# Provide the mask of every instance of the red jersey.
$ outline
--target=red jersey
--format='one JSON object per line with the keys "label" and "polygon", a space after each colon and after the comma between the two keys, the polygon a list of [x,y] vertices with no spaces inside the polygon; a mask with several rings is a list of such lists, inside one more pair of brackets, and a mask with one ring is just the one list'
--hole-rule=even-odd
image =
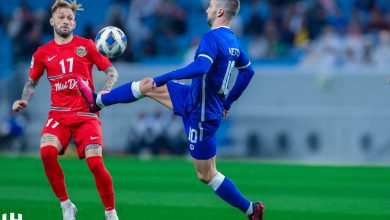
{"label": "red jersey", "polygon": [[75,35],[69,44],[59,45],[53,40],[38,48],[34,54],[31,62],[30,77],[34,80],[40,79],[46,68],[47,77],[51,85],[51,110],[57,112],[57,111],[74,113],[81,112],[88,112],[87,104],[79,92],[77,85],[77,77],[80,77],[84,80],[88,81],[90,87],[94,90],[92,75],[93,64],[95,64],[100,71],[105,69],[112,65],[107,57],[100,54],[97,50],[93,41]]}

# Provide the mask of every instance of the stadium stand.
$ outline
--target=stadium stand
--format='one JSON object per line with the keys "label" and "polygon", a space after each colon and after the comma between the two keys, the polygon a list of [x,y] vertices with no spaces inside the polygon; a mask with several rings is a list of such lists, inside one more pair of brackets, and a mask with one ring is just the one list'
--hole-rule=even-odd
{"label": "stadium stand", "polygon": [[[387,152],[390,141],[382,131],[388,130],[385,122],[389,117],[386,111],[388,107],[385,83],[387,67],[390,62],[390,4],[385,0],[290,0],[241,0],[241,12],[231,28],[238,34],[243,47],[249,52],[257,72],[253,83],[259,91],[251,87],[240,103],[245,107],[236,106],[230,122],[234,129],[224,128],[229,137],[221,136],[221,141],[230,147],[222,147],[223,154],[231,156],[244,156],[253,151],[258,156],[272,157],[278,155],[303,159],[332,157],[340,160],[350,151],[351,160],[367,160],[385,155],[377,152]],[[143,0],[101,0],[98,5],[93,1],[80,1],[87,10],[78,14],[76,34],[93,38],[98,30],[107,25],[113,25],[123,28],[129,39],[127,52],[117,59],[122,81],[141,78],[143,73],[159,74],[187,62],[193,55],[193,45],[197,44],[199,36],[210,28],[199,18],[204,19],[205,7],[209,1],[163,0],[149,0],[147,5]],[[53,2],[45,0],[16,0],[12,1],[0,1],[0,47],[5,49],[0,50],[0,86],[5,89],[8,84],[14,84],[16,79],[23,80],[20,74],[26,74],[32,52],[38,45],[49,41],[52,31],[48,25],[48,6]],[[41,112],[46,112],[49,100],[46,94],[38,92],[30,113],[37,117],[26,130],[27,135],[33,136],[31,143],[38,138],[36,134],[40,129]],[[135,114],[146,105],[142,102],[125,108],[128,112],[114,108],[103,116],[102,120],[109,120],[121,129],[129,130],[130,125],[123,125],[123,118]],[[115,138],[115,129],[105,129],[108,143],[118,150],[125,150],[128,140]],[[19,86],[14,86],[14,91],[1,99],[1,109],[5,108],[21,90]],[[335,132],[348,130],[349,126],[355,128],[345,135]],[[342,84],[354,80],[360,84]],[[369,95],[376,98],[377,102],[364,101],[371,100]],[[47,84],[43,84],[39,91],[47,89]],[[253,126],[247,126],[250,121],[257,121]],[[344,151],[336,150],[346,144]],[[256,100],[255,106],[251,105],[252,100]],[[248,145],[248,149],[239,146]],[[258,93],[267,95],[259,97]]]}

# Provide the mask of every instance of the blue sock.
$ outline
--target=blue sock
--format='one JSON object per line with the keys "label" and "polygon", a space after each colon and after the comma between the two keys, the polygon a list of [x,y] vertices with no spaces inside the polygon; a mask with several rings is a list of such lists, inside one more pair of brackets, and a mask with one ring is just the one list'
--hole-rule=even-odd
{"label": "blue sock", "polygon": [[232,181],[226,177],[225,177],[220,173],[218,173],[210,182],[209,184],[214,190],[217,195],[225,201],[231,205],[238,208],[243,212],[246,213],[251,204],[239,191]]}
{"label": "blue sock", "polygon": [[96,101],[98,105],[104,104],[102,105],[107,106],[119,103],[130,103],[138,100],[139,99],[143,97],[139,90],[139,82],[131,82],[120,86],[112,90],[108,93],[100,95],[100,97],[98,96]]}

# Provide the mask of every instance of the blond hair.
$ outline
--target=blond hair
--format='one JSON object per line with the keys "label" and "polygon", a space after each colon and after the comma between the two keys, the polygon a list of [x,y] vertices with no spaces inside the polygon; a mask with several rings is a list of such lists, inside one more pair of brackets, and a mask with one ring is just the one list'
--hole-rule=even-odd
{"label": "blond hair", "polygon": [[75,13],[77,11],[81,11],[85,10],[83,9],[81,4],[77,4],[77,0],[72,0],[68,1],[62,0],[56,0],[51,9],[51,13],[53,14],[54,13],[59,9],[62,8],[66,8],[70,9]]}

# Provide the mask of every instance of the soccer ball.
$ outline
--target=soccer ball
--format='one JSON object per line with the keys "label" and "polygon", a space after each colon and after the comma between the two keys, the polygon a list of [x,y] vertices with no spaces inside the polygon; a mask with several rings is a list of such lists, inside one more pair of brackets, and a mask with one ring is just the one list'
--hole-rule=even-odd
{"label": "soccer ball", "polygon": [[112,26],[107,26],[99,31],[97,35],[96,34],[95,42],[97,49],[100,53],[109,58],[114,58],[120,55],[125,51],[127,43],[127,39],[126,36],[123,31],[116,27]]}

